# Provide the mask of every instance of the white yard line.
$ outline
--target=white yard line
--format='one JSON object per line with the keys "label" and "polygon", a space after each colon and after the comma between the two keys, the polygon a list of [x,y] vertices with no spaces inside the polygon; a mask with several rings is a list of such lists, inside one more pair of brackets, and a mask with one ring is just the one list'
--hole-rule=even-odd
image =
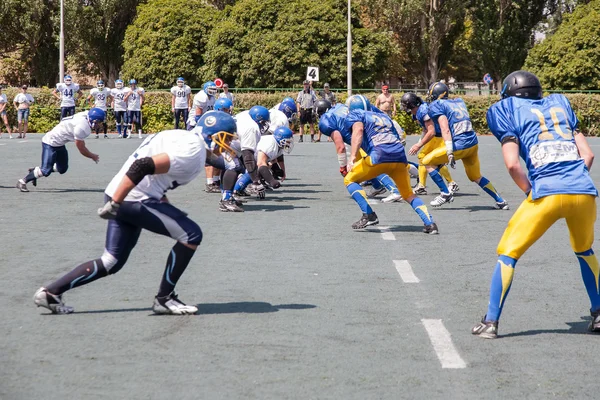
{"label": "white yard line", "polygon": [[394,235],[391,231],[389,227],[385,226],[376,226],[375,228],[381,232],[382,239],[385,240],[393,240],[395,241],[396,239]]}
{"label": "white yard line", "polygon": [[404,283],[419,283],[420,281],[413,271],[411,266],[407,260],[394,260],[395,267],[400,276]]}
{"label": "white yard line", "polygon": [[460,369],[465,368],[468,366],[460,356],[453,343],[449,332],[443,324],[441,319],[422,319],[421,321],[425,328],[438,358],[443,368],[454,369]]}

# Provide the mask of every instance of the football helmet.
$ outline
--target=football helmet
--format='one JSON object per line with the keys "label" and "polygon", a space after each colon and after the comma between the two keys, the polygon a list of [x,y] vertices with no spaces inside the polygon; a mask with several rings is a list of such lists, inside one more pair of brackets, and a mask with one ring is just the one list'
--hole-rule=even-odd
{"label": "football helmet", "polygon": [[406,92],[402,97],[400,102],[403,110],[408,114],[411,114],[411,110],[416,107],[419,107],[422,103],[423,105],[423,101],[416,93],[410,92]]}
{"label": "football helmet", "polygon": [[122,80],[121,79],[117,79],[115,82],[115,87],[118,89],[122,89],[124,84]]}
{"label": "football helmet", "polygon": [[130,79],[129,81],[129,85],[131,86],[135,86],[134,87],[137,85],[137,81],[134,79]]}
{"label": "football helmet", "polygon": [[104,122],[106,115],[105,111],[99,108],[95,107],[91,108],[88,112],[88,121],[91,128],[94,128],[95,124],[100,122]]}
{"label": "football helmet", "polygon": [[250,116],[259,126],[262,135],[264,133],[269,129],[270,115],[268,109],[262,106],[258,105],[252,107],[249,111]]}
{"label": "football helmet", "polygon": [[284,113],[287,117],[289,121],[293,120],[297,113],[297,108],[296,104],[292,98],[288,97],[287,97],[283,99],[278,108],[278,110]]}
{"label": "football helmet", "polygon": [[428,102],[432,102],[439,99],[448,99],[449,90],[448,86],[442,82],[436,82],[431,84],[429,88],[427,98]]}
{"label": "football helmet", "polygon": [[182,87],[183,87],[185,82],[183,77],[178,77],[176,82],[177,86],[181,88]]}
{"label": "football helmet", "polygon": [[536,75],[527,71],[520,70],[511,73],[504,79],[501,94],[501,98],[518,97],[537,100],[543,98],[543,92],[541,84]]}
{"label": "football helmet", "polygon": [[322,100],[318,100],[315,104],[315,112],[318,117],[320,117],[328,111],[332,107],[331,103],[327,100],[321,99]]}
{"label": "football helmet", "polygon": [[228,153],[232,158],[237,156],[236,150],[231,147],[231,142],[236,139],[238,139],[236,132],[236,122],[232,116],[222,111],[210,111],[202,115],[197,123],[196,127],[201,129],[202,136],[209,147],[212,141],[219,147],[222,153]]}
{"label": "football helmet", "polygon": [[213,81],[209,81],[203,84],[203,89],[207,95],[211,96],[215,96],[217,94],[218,90],[217,86],[216,85]]}
{"label": "football helmet", "polygon": [[285,153],[290,154],[294,146],[293,134],[292,130],[287,127],[282,127],[275,128],[273,135],[279,147],[283,149]]}
{"label": "football helmet", "polygon": [[355,95],[351,96],[347,99],[346,104],[348,107],[350,112],[356,109],[361,109],[367,111],[371,111],[371,104],[367,98],[365,96],[361,95]]}
{"label": "football helmet", "polygon": [[103,80],[98,80],[97,83],[97,87],[98,89],[102,89],[106,86],[105,85]]}
{"label": "football helmet", "polygon": [[69,75],[65,75],[64,78],[64,82],[65,84],[70,85],[72,82],[72,77]]}
{"label": "football helmet", "polygon": [[220,98],[215,101],[214,108],[214,110],[218,111],[222,111],[227,113],[231,115],[233,114],[233,104],[231,100],[227,98]]}

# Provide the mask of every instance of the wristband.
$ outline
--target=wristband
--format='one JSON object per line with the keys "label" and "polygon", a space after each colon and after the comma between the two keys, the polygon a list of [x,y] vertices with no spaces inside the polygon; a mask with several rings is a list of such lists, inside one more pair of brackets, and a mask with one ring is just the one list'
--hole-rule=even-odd
{"label": "wristband", "polygon": [[345,151],[343,153],[339,153],[337,156],[340,167],[345,167],[347,164],[347,155]]}
{"label": "wristband", "polygon": [[445,143],[447,154],[452,154],[453,152],[453,141],[451,140],[449,141],[445,141]]}

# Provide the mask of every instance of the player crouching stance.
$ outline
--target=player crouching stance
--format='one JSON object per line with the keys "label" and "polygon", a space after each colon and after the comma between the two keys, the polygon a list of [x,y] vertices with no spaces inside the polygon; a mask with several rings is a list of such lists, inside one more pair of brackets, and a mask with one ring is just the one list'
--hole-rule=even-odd
{"label": "player crouching stance", "polygon": [[[487,313],[479,324],[472,328],[472,334],[485,338],[496,338],[499,320],[503,306],[510,289],[516,264],[519,258],[559,219],[565,219],[570,233],[570,242],[579,262],[584,283],[590,300],[592,321],[588,329],[594,332],[600,332],[600,309],[599,264],[593,250],[597,190],[589,174],[594,156],[584,136],[577,130],[579,122],[567,98],[560,94],[554,94],[542,99],[542,88],[537,76],[525,71],[516,71],[506,77],[501,94],[502,100],[491,107],[486,114],[490,130],[502,144],[502,154],[509,173],[516,184],[527,196],[510,220],[498,246],[499,255],[492,279]],[[519,155],[524,159],[528,172],[529,178],[520,164]]]}
{"label": "player crouching stance", "polygon": [[[166,191],[191,182],[204,168],[207,152],[203,137],[195,132],[184,132],[180,130],[170,130],[149,136],[129,158],[105,190],[106,203],[98,212],[100,217],[108,220],[105,250],[100,258],[85,262],[54,282],[38,290],[34,296],[35,304],[46,308],[57,314],[73,313],[73,308],[65,305],[62,300],[62,293],[117,272],[124,266],[143,229],[172,238],[177,241],[168,256],[165,269],[152,310],[158,314],[192,314],[197,312],[197,307],[187,305],[180,301],[174,291],[176,285],[189,263],[202,239],[202,232],[199,226],[182,211],[170,204],[164,195]],[[217,113],[201,117],[199,124],[210,127],[235,138],[235,123],[230,115]]]}
{"label": "player crouching stance", "polygon": [[68,169],[68,153],[65,144],[74,141],[77,148],[83,156],[91,159],[97,163],[99,162],[99,156],[89,151],[86,146],[84,141],[91,133],[97,124],[103,123],[106,115],[102,109],[98,108],[93,108],[88,111],[78,113],[73,116],[69,116],[62,119],[60,123],[49,132],[44,135],[42,139],[42,159],[41,166],[29,169],[29,173],[22,179],[19,179],[16,186],[21,192],[29,192],[26,184],[32,182],[34,186],[37,186],[37,179],[43,177],[48,177],[53,171],[63,175]]}
{"label": "player crouching stance", "polygon": [[425,226],[423,232],[429,234],[438,234],[438,229],[422,200],[414,194],[411,187],[405,151],[400,138],[394,127],[390,118],[386,115],[358,109],[349,113],[344,122],[344,129],[351,132],[351,163],[360,158],[360,148],[368,155],[354,164],[350,164],[348,173],[343,179],[349,193],[359,206],[363,213],[361,219],[352,225],[352,229],[362,229],[370,225],[375,225],[379,222],[377,216],[368,203],[365,192],[359,183],[376,177],[381,174],[388,174],[393,180],[402,196],[412,207],[422,220]]}

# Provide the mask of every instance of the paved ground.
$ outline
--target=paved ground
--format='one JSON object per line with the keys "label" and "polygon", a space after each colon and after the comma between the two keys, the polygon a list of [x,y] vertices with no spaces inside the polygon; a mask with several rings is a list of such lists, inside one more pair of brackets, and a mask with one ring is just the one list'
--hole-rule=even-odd
{"label": "paved ground", "polygon": [[[34,307],[31,299],[35,289],[82,262],[102,254],[105,225],[96,215],[105,186],[140,140],[89,140],[89,148],[102,156],[98,165],[80,156],[70,144],[71,169],[63,176],[51,175],[29,193],[19,193],[14,185],[41,157],[40,135],[31,135],[27,141],[1,139],[0,222],[2,229],[0,260],[0,399],[343,399],[586,398],[598,389],[596,347],[600,337],[586,334],[589,305],[564,223],[559,223],[521,259],[500,328],[502,338],[492,342],[472,337],[469,329],[485,313],[489,282],[495,262],[495,248],[507,222],[523,197],[506,174],[495,139],[481,138],[480,154],[483,172],[511,203],[511,211],[491,210],[492,201],[477,186],[468,182],[461,166],[453,173],[461,186],[455,202],[445,208],[431,210],[442,232],[439,236],[422,235],[420,221],[407,204],[374,205],[384,229],[353,233],[350,226],[361,214],[343,188],[332,143],[299,143],[287,159],[290,177],[282,189],[262,202],[249,202],[243,214],[223,214],[217,210],[218,196],[203,193],[204,178],[171,193],[170,198],[204,228],[204,241],[177,288],[183,300],[199,305],[200,314],[192,317],[154,317],[150,309],[172,241],[145,232],[124,269],[117,274],[66,294],[67,303],[76,307],[75,315],[52,316]],[[600,154],[600,141],[592,140],[593,149]]]}

